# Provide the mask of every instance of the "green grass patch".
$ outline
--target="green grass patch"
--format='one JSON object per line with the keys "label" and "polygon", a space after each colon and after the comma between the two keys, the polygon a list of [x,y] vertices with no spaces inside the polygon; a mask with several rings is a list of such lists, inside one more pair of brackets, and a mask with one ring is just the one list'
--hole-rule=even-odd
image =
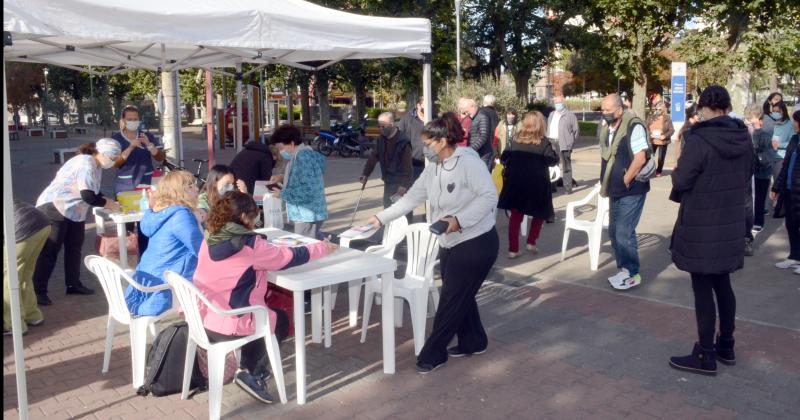
{"label": "green grass patch", "polygon": [[597,131],[598,123],[594,122],[583,121],[579,121],[579,136],[593,136],[597,135]]}

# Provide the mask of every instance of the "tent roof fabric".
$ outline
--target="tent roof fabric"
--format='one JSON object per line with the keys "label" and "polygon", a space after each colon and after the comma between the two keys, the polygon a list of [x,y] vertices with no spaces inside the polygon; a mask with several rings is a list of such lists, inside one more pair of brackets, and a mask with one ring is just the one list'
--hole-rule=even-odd
{"label": "tent roof fabric", "polygon": [[7,60],[39,62],[68,66],[112,66],[112,72],[133,68],[176,70],[193,67],[231,67],[238,63],[281,64],[310,69],[304,62],[315,61],[333,62],[345,59],[371,59],[395,57],[421,58],[430,51],[431,33],[429,20],[420,18],[390,18],[358,15],[325,8],[302,0],[141,0],[134,2],[99,0],[5,0],[4,5],[4,30],[12,34],[13,46],[3,49]]}

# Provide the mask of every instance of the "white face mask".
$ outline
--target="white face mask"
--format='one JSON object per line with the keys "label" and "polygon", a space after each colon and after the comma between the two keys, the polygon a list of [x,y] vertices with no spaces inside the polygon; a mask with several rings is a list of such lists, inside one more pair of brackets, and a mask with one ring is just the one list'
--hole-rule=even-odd
{"label": "white face mask", "polygon": [[233,191],[234,191],[234,185],[232,184],[226,184],[218,188],[218,191],[221,196],[228,192]]}
{"label": "white face mask", "polygon": [[104,169],[109,169],[113,167],[115,163],[115,159],[113,159],[107,156],[103,155],[104,156],[106,160],[101,163],[101,167]]}
{"label": "white face mask", "polygon": [[140,125],[140,121],[136,120],[137,121],[125,121],[125,126],[128,131],[137,131]]}

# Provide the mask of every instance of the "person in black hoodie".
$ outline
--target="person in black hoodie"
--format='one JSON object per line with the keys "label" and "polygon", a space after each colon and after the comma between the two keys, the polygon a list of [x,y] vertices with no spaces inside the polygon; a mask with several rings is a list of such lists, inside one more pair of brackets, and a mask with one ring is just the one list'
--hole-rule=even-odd
{"label": "person in black hoodie", "polygon": [[274,163],[272,153],[266,145],[256,141],[250,141],[244,145],[243,150],[236,154],[229,166],[233,170],[236,179],[243,180],[249,192],[253,193],[255,181],[268,181],[272,175]]}
{"label": "person in black hoodie", "polygon": [[[669,198],[680,203],[679,213],[673,230],[671,248],[672,259],[678,269],[691,273],[699,340],[690,355],[670,358],[670,366],[676,369],[708,375],[715,375],[717,370],[716,361],[729,365],[735,364],[733,335],[736,303],[730,280],[730,273],[742,268],[744,263],[743,232],[745,228],[745,191],[750,181],[754,156],[747,128],[741,120],[731,118],[726,114],[732,103],[728,93],[722,86],[710,86],[701,93],[698,103],[699,122],[689,130],[684,150],[672,175],[673,190]],[[714,343],[717,311],[720,319],[719,335]]]}
{"label": "person in black hoodie", "polygon": [[783,198],[783,207],[786,213],[785,218],[785,223],[789,238],[790,252],[787,259],[774,265],[779,269],[793,269],[794,274],[800,275],[800,163],[798,159],[800,151],[800,111],[795,111],[792,116],[792,122],[795,133],[790,139],[779,175],[772,188],[771,197],[774,202],[780,194]]}

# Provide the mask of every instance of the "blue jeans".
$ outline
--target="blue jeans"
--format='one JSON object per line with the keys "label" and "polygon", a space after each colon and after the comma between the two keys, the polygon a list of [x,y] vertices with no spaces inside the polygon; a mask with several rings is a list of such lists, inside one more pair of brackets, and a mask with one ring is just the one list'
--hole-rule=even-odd
{"label": "blue jeans", "polygon": [[644,194],[633,195],[616,198],[610,198],[609,234],[616,261],[617,267],[627,269],[632,277],[639,273],[640,265],[638,253],[638,247],[635,229],[639,222],[642,213],[646,195]]}

